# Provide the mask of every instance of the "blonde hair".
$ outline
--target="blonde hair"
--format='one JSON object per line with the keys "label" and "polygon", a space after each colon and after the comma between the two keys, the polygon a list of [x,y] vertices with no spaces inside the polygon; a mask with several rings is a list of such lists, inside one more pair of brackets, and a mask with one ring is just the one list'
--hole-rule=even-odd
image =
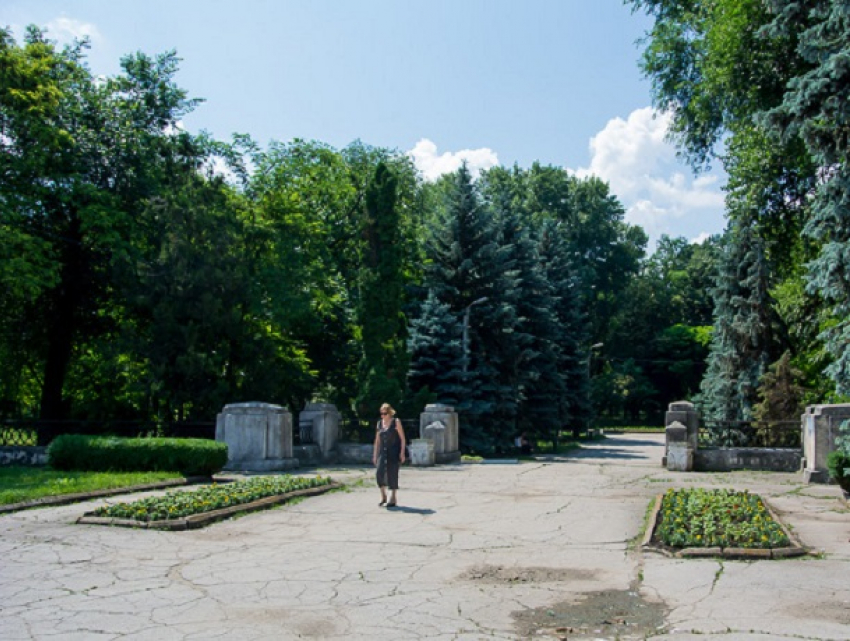
{"label": "blonde hair", "polygon": [[387,415],[394,417],[396,413],[392,406],[387,403],[385,403],[381,405],[380,409],[382,412],[385,411],[389,414]]}

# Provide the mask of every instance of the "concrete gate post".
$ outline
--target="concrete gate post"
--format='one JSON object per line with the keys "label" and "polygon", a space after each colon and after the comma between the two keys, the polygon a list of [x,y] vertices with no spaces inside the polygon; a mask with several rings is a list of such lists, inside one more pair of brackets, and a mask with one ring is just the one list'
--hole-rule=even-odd
{"label": "concrete gate post", "polygon": [[[691,451],[691,462],[696,455],[698,448],[699,414],[692,403],[685,401],[679,401],[669,404],[668,410],[665,414],[665,429],[677,422],[685,428],[684,442]],[[668,466],[669,449],[670,441],[668,435],[665,451],[665,455],[662,462],[662,466]],[[678,432],[673,432],[677,439],[680,436]]]}
{"label": "concrete gate post", "polygon": [[803,464],[803,474],[805,483],[827,483],[829,479],[829,474],[826,462],[828,455],[836,449],[836,441],[841,423],[850,419],[850,404],[810,405],[802,416]]}
{"label": "concrete gate post", "polygon": [[669,471],[693,471],[693,458],[694,452],[687,439],[687,427],[680,422],[676,421],[666,427],[666,437],[667,449],[666,466]]}
{"label": "concrete gate post", "polygon": [[336,451],[336,446],[339,436],[341,416],[335,405],[327,403],[308,403],[300,414],[299,425],[306,423],[311,424],[312,436],[312,442],[319,447],[323,461],[327,462],[333,459]]}
{"label": "concrete gate post", "polygon": [[420,438],[432,440],[434,444],[434,456],[436,463],[444,463],[460,461],[458,416],[452,406],[437,404],[428,404],[420,416]]}
{"label": "concrete gate post", "polygon": [[298,467],[298,460],[293,457],[292,414],[282,406],[258,402],[227,404],[217,417],[216,426],[216,440],[228,444],[228,461],[225,469],[235,471],[281,471]]}

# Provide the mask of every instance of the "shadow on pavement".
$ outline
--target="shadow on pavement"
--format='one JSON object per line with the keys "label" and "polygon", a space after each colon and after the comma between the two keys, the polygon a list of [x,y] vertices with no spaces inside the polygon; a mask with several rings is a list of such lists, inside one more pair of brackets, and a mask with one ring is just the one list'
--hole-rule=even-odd
{"label": "shadow on pavement", "polygon": [[647,459],[652,458],[646,454],[627,450],[627,448],[605,447],[595,447],[573,451],[567,458],[578,458],[582,459],[586,458],[597,459]]}
{"label": "shadow on pavement", "polygon": [[661,457],[662,453],[658,449],[666,446],[663,441],[610,437],[606,437],[605,439],[584,444],[578,449],[571,450],[563,454],[555,455],[539,455],[534,459],[538,461],[565,462],[577,459],[637,460],[650,460]]}
{"label": "shadow on pavement", "polygon": [[386,511],[395,512],[401,512],[415,514],[427,515],[434,514],[436,510],[424,508],[418,508],[402,506],[388,507]]}

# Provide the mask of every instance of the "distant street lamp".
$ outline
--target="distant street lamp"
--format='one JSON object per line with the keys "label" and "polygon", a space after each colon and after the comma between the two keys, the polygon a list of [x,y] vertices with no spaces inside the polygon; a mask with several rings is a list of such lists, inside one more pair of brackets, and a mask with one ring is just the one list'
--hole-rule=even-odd
{"label": "distant street lamp", "polygon": [[468,371],[469,357],[469,340],[468,336],[470,311],[473,306],[488,301],[488,297],[485,296],[471,302],[465,309],[463,323],[462,347],[463,355],[463,371],[465,375]]}
{"label": "distant street lamp", "polygon": [[[589,428],[593,425],[594,415],[595,414],[593,406],[592,374],[591,365],[594,350],[601,349],[604,345],[604,343],[600,342],[590,346],[588,350],[587,363],[588,392],[590,407],[590,413],[588,417],[587,428]],[[579,427],[575,426],[573,429],[573,435],[576,440],[579,436]]]}
{"label": "distant street lamp", "polygon": [[587,365],[588,377],[589,382],[591,378],[591,363],[593,355],[593,351],[599,349],[604,346],[604,343],[601,342],[591,345],[588,351]]}

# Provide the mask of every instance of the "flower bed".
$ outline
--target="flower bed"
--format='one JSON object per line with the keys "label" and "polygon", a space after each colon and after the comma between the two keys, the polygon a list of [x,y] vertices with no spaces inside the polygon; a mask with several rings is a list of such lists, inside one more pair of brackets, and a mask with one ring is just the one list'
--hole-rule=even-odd
{"label": "flower bed", "polygon": [[190,491],[171,491],[162,496],[150,497],[136,501],[105,506],[87,514],[79,522],[121,525],[153,525],[180,521],[184,524],[179,527],[167,526],[171,529],[186,529],[186,521],[194,522],[197,526],[207,524],[205,520],[195,518],[207,514],[223,517],[247,510],[252,505],[259,507],[269,507],[283,499],[299,495],[313,494],[340,486],[327,477],[311,477],[278,476],[258,477],[226,484],[215,483]]}
{"label": "flower bed", "polygon": [[790,556],[805,552],[796,542],[792,541],[788,533],[774,517],[761,498],[746,491],[693,489],[670,489],[659,498],[653,539],[656,543],[680,551],[680,555],[697,556],[705,555],[748,556],[765,558]]}

